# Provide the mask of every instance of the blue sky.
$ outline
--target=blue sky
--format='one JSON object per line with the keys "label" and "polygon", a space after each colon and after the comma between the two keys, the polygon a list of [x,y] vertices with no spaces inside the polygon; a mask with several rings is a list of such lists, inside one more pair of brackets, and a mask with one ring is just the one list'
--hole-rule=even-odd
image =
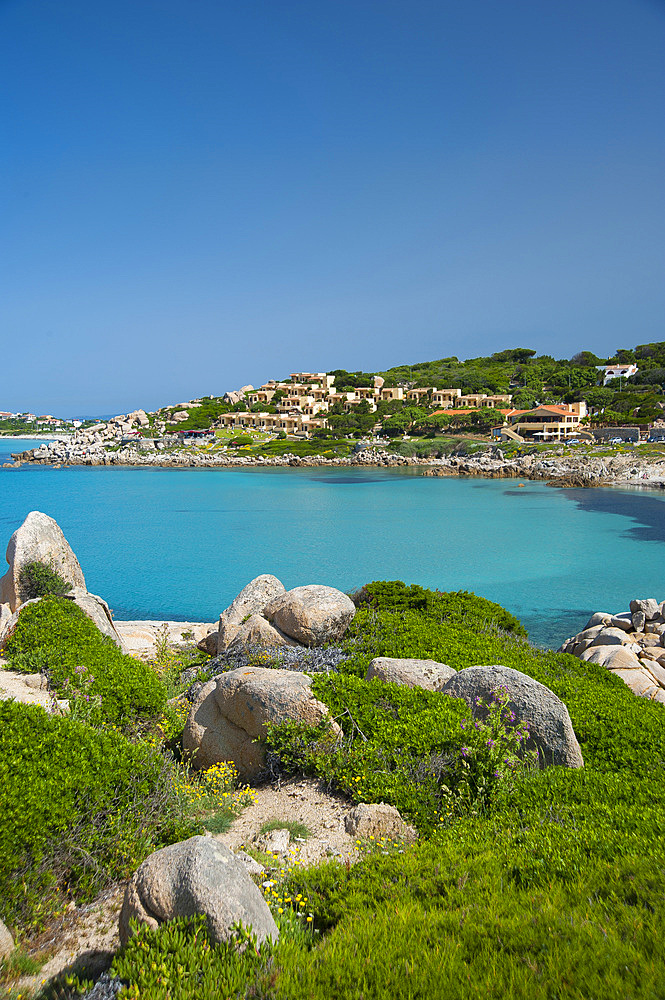
{"label": "blue sky", "polygon": [[2,365],[1,409],[27,408],[60,414],[117,412],[175,402],[300,370],[375,369],[455,354],[465,358],[525,345],[563,358],[583,348],[606,354],[618,347],[664,339],[665,5],[645,0],[338,0],[334,3],[195,0],[0,0],[0,178]]}

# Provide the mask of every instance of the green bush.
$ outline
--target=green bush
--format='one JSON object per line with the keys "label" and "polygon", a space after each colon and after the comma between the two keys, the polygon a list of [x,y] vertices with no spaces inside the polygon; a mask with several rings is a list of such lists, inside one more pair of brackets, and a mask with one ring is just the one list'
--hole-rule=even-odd
{"label": "green bush", "polygon": [[37,603],[26,607],[21,613],[16,627],[5,643],[4,651],[13,668],[21,671],[47,670],[55,689],[81,690],[82,694],[101,701],[97,719],[124,724],[139,715],[155,715],[165,703],[165,689],[151,666],[121,652],[111,639],[102,635],[92,621],[78,606],[69,600],[49,595]]}
{"label": "green bush", "polygon": [[68,593],[72,588],[71,584],[62,577],[48,564],[38,561],[34,561],[24,564],[19,574],[18,583],[21,602],[50,595],[62,596]]}
{"label": "green bush", "polygon": [[375,581],[366,585],[352,597],[358,606],[366,604],[377,610],[388,611],[415,610],[439,621],[451,624],[461,624],[476,628],[494,628],[526,638],[527,632],[517,619],[500,605],[466,591],[450,592],[435,591],[416,585],[407,586],[401,581]]}
{"label": "green bush", "polygon": [[78,900],[88,898],[111,880],[128,876],[149,852],[162,844],[191,835],[182,825],[174,781],[165,759],[144,744],[132,745],[120,733],[96,730],[67,717],[50,716],[39,707],[0,700],[0,915],[9,925],[39,923],[71,892]]}
{"label": "green bush", "polygon": [[393,805],[422,829],[431,829],[442,803],[442,774],[451,780],[465,737],[459,723],[469,717],[466,705],[460,699],[446,698],[420,688],[408,688],[375,680],[367,682],[350,674],[318,674],[313,677],[312,690],[342,727],[345,738],[337,741],[326,725],[311,727],[296,723],[287,723],[269,728],[267,740],[273,766],[288,773],[300,771],[320,777],[357,801],[386,802]]}

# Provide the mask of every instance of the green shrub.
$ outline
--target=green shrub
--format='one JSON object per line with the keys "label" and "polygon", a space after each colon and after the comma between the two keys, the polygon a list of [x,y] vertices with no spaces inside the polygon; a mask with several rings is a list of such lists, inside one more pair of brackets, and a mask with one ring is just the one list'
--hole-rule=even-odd
{"label": "green shrub", "polygon": [[19,591],[21,602],[50,595],[62,596],[70,592],[73,586],[62,577],[48,564],[38,561],[34,561],[25,564],[21,569],[18,580]]}
{"label": "green shrub", "polygon": [[165,689],[151,666],[121,652],[111,639],[102,635],[88,616],[74,602],[53,596],[48,596],[24,609],[12,634],[5,642],[5,653],[14,669],[26,671],[47,670],[55,689],[78,690],[92,698],[101,700],[97,718],[116,723],[124,723],[140,715],[154,715],[165,703]]}
{"label": "green shrub", "polygon": [[132,745],[120,733],[96,730],[67,717],[50,716],[41,708],[0,700],[0,915],[8,924],[31,924],[50,914],[67,892],[75,892],[77,899],[86,898],[111,880],[128,876],[148,853],[164,842],[180,839],[190,833],[181,827],[179,805],[170,769],[162,757],[144,744]]}
{"label": "green shrub", "polygon": [[519,620],[498,604],[466,591],[450,592],[435,591],[416,585],[407,586],[401,581],[375,581],[366,585],[352,597],[358,606],[366,604],[377,610],[386,611],[414,610],[442,622],[483,629],[494,628],[520,636],[526,637],[527,633]]}
{"label": "green shrub", "polygon": [[551,689],[567,707],[587,765],[608,772],[621,770],[637,776],[650,772],[658,781],[665,779],[665,708],[658,703],[637,698],[623,682],[602,666],[582,661],[571,655],[535,648],[520,638],[442,622],[414,611],[393,612],[359,608],[345,639],[346,648],[353,655],[341,668],[363,677],[372,658],[378,656],[434,659],[458,670],[471,666],[500,664],[523,672]]}
{"label": "green shrub", "polygon": [[344,738],[337,741],[325,723],[317,728],[291,722],[268,728],[267,742],[273,766],[288,773],[300,771],[320,777],[349,795],[354,801],[385,802],[393,805],[423,829],[431,829],[446,793],[441,788],[442,774],[454,781],[453,773],[465,738],[459,723],[469,717],[465,702],[419,688],[408,688],[375,680],[367,682],[350,674],[316,674],[312,681],[312,691],[326,705],[343,730]]}
{"label": "green shrub", "polygon": [[207,936],[205,916],[171,921],[155,932],[141,925],[125,947],[114,959],[113,972],[128,985],[128,997],[148,997],[152,1000],[217,1000],[228,997],[245,996],[248,985],[262,976],[269,978],[268,969],[272,948],[269,942],[258,948],[250,933],[239,928],[232,939],[217,945],[211,944]]}

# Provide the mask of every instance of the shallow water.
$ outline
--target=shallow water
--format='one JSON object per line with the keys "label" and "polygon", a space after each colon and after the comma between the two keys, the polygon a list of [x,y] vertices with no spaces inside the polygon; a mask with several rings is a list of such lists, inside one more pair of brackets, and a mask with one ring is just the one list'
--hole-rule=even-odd
{"label": "shallow water", "polygon": [[665,597],[665,498],[661,494],[613,490],[559,490],[526,480],[523,490],[514,481],[422,477],[420,470],[344,469],[204,469],[52,468],[30,466],[0,471],[0,548],[31,509],[42,510],[58,520],[81,563],[90,589],[107,599],[119,619],[213,620],[243,586],[258,573],[275,573],[287,588],[316,581],[348,590],[374,579],[400,579],[446,590],[466,589],[501,603],[523,620],[533,641],[554,647],[582,627],[593,610],[621,611],[633,596]]}

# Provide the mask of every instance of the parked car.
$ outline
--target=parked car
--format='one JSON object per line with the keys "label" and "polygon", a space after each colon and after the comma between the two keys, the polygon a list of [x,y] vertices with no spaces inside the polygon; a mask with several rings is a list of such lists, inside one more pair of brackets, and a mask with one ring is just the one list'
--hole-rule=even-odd
{"label": "parked car", "polygon": [[623,443],[623,439],[620,437],[616,437],[609,440],[610,445],[611,444],[618,444]]}

